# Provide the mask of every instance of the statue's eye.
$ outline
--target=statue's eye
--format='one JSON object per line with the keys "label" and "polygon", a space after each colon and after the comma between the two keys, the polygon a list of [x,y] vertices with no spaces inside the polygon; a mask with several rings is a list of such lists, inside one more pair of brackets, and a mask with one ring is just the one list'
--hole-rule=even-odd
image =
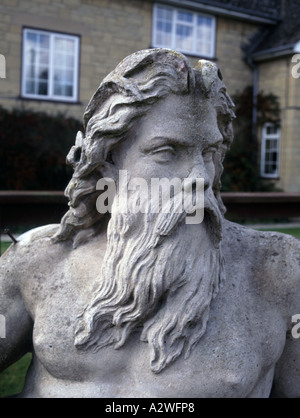
{"label": "statue's eye", "polygon": [[151,150],[150,153],[157,162],[166,162],[171,160],[175,155],[176,154],[175,149],[173,146],[169,145],[165,145]]}

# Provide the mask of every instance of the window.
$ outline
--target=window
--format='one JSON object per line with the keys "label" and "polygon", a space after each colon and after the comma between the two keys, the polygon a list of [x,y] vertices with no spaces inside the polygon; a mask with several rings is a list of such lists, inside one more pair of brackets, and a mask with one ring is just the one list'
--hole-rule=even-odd
{"label": "window", "polygon": [[72,101],[74,102],[78,100],[78,78],[79,56],[79,37],[62,34],[30,29],[24,29],[23,34],[23,56],[22,79],[22,96],[24,97],[42,100]]}
{"label": "window", "polygon": [[184,53],[206,57],[210,58],[214,57],[215,51],[215,17],[157,4],[153,8],[153,38],[152,42],[154,47],[165,47],[178,50]]}
{"label": "window", "polygon": [[261,156],[261,176],[267,178],[277,178],[279,175],[279,165],[280,143],[280,128],[276,125],[272,123],[266,123],[263,128],[262,131]]}

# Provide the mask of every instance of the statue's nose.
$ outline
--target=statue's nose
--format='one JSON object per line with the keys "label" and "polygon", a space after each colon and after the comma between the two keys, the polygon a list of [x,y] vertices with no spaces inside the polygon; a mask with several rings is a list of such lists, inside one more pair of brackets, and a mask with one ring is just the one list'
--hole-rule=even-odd
{"label": "statue's nose", "polygon": [[199,158],[198,158],[194,165],[189,177],[193,183],[193,186],[197,185],[196,184],[196,179],[202,178],[204,182],[204,191],[208,189],[210,185],[210,179],[207,171],[202,157],[201,157]]}

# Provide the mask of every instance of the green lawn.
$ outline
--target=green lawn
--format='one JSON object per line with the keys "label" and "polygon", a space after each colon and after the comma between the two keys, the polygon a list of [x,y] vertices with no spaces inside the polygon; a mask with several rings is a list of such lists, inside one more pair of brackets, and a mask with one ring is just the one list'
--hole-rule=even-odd
{"label": "green lawn", "polygon": [[[1,373],[0,374],[0,398],[16,394],[21,392],[23,388],[26,374],[31,360],[32,355],[28,353],[24,357]],[[1,253],[2,255],[11,244],[6,242],[1,242]]]}
{"label": "green lawn", "polygon": [[26,374],[31,361],[32,355],[29,353],[17,362],[12,365],[0,374],[0,398],[2,398],[11,395],[17,394],[21,392],[23,388]]}
{"label": "green lawn", "polygon": [[1,242],[1,256],[10,245],[10,243],[5,242]]}
{"label": "green lawn", "polygon": [[277,228],[271,229],[263,228],[259,228],[259,230],[268,231],[272,231],[279,232],[291,235],[297,238],[300,238],[300,228],[281,228],[275,229]]}

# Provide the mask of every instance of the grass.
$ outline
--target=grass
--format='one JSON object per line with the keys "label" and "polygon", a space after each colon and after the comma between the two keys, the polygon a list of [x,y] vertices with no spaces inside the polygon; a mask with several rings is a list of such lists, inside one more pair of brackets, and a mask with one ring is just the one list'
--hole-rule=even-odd
{"label": "grass", "polygon": [[[17,394],[21,392],[23,388],[27,371],[31,361],[31,357],[32,357],[30,353],[28,353],[17,362],[12,365],[4,371],[5,372],[0,373],[0,398],[1,398]],[[11,244],[6,242],[1,242],[1,253],[2,255]]]}
{"label": "grass", "polygon": [[6,242],[1,242],[1,256],[11,244]]}
{"label": "grass", "polygon": [[[31,354],[24,355],[24,357],[0,374],[0,397],[3,397],[19,393],[22,391],[24,384],[25,378],[31,359]],[[286,228],[282,229],[280,228],[276,229],[260,228],[260,230],[273,231],[281,232],[295,236],[296,238],[300,238],[300,228]],[[10,244],[1,242],[1,254],[7,249]]]}
{"label": "grass", "polygon": [[300,228],[277,228],[279,229],[274,228],[270,229],[266,228],[259,228],[259,230],[266,231],[272,231],[279,232],[291,235],[295,237],[300,239]]}
{"label": "grass", "polygon": [[0,398],[1,398],[17,394],[21,392],[24,386],[25,378],[27,371],[31,361],[32,356],[29,352],[17,362],[12,365],[0,374]]}

